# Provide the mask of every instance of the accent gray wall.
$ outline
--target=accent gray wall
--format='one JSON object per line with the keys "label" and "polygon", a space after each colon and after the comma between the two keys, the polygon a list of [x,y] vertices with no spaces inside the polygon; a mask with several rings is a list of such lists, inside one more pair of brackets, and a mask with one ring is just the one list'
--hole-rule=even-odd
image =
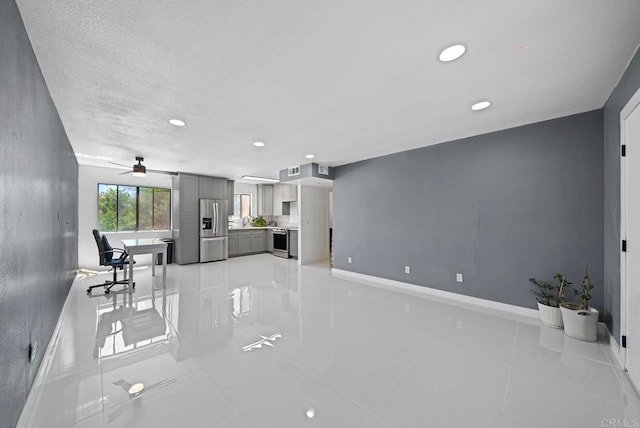
{"label": "accent gray wall", "polygon": [[615,338],[620,344],[620,256],[621,248],[620,225],[620,113],[630,99],[640,87],[640,52],[637,51],[627,69],[605,105],[604,110],[604,251],[604,285],[605,289],[604,304],[604,320]]}
{"label": "accent gray wall", "polygon": [[[2,213],[0,219],[0,333],[0,427],[7,428],[16,424],[71,285],[77,263],[77,221],[78,169],[75,157],[45,83],[33,52],[17,7],[13,0],[0,2],[0,207]],[[33,363],[28,362],[28,348],[31,341],[38,342],[37,357]]]}
{"label": "accent gray wall", "polygon": [[[574,284],[580,284],[587,261],[592,280],[597,286],[594,290],[592,304],[601,309],[603,301],[603,127],[602,110],[585,113],[408,151],[338,167],[335,171],[334,190],[334,267],[341,269],[531,308],[537,307],[528,282],[530,276],[550,280],[556,272],[565,272]],[[456,272],[465,275],[463,284],[455,282]],[[404,274],[404,265],[411,265],[411,275]],[[353,263],[347,264],[347,257],[352,257]]]}

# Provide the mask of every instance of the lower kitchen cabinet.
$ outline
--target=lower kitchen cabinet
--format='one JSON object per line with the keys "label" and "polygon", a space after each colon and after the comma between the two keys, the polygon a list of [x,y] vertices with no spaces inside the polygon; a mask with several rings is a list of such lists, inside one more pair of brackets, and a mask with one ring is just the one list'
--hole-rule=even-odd
{"label": "lower kitchen cabinet", "polygon": [[180,216],[180,226],[176,249],[176,260],[178,264],[182,264],[199,263],[199,216]]}
{"label": "lower kitchen cabinet", "polygon": [[268,229],[266,232],[266,251],[270,253],[273,253],[274,249],[273,229]]}
{"label": "lower kitchen cabinet", "polygon": [[242,231],[238,231],[238,255],[251,254],[252,252],[251,246],[252,240],[251,231],[246,231],[240,230]]}
{"label": "lower kitchen cabinet", "polygon": [[289,253],[291,257],[297,259],[298,257],[298,230],[289,230]]}
{"label": "lower kitchen cabinet", "polygon": [[[228,241],[229,245],[229,256],[240,256],[267,252],[267,229],[237,229],[229,231],[229,237]],[[273,242],[271,239],[271,245]]]}
{"label": "lower kitchen cabinet", "polygon": [[236,231],[229,231],[228,238],[228,253],[229,257],[232,257],[238,255],[238,235]]}
{"label": "lower kitchen cabinet", "polygon": [[261,230],[255,231],[255,230],[251,232],[252,241],[251,250],[252,253],[261,253],[266,251],[266,230]]}

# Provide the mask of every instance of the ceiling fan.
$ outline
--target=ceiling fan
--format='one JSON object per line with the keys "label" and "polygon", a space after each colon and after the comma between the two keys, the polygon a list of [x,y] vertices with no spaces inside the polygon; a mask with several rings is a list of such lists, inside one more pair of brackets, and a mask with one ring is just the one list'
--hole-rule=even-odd
{"label": "ceiling fan", "polygon": [[[177,172],[168,171],[151,169],[146,168],[142,163],[145,159],[142,157],[136,156],[135,160],[139,163],[133,165],[132,170],[121,173],[118,175],[132,174],[137,177],[146,177],[147,172],[154,173],[158,173],[172,175],[177,175]],[[109,163],[120,166],[129,168],[129,166],[127,165],[109,161]]]}

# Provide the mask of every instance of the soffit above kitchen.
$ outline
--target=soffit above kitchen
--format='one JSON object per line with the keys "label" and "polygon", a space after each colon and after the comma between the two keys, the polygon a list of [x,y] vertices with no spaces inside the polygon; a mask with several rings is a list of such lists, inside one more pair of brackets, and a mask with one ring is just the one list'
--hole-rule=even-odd
{"label": "soffit above kitchen", "polygon": [[[312,152],[317,162],[331,166],[600,108],[604,105],[640,42],[640,0],[417,1],[335,0],[316,2],[292,0],[270,1],[112,1],[108,2],[17,0],[27,31],[51,94],[80,163],[107,166],[109,161],[128,164],[141,155],[149,168],[236,177],[246,174],[274,177],[281,168],[302,163],[305,155]],[[454,43],[466,45],[463,57],[446,63],[437,60],[441,50]],[[470,105],[485,99],[493,104],[486,110],[471,112]],[[169,119],[184,119],[186,126],[171,126]],[[255,148],[256,140],[266,144]]]}

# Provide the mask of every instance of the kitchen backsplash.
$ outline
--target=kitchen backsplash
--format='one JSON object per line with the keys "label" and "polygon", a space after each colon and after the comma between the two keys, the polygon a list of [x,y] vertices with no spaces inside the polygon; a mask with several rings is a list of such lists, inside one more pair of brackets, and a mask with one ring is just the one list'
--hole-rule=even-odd
{"label": "kitchen backsplash", "polygon": [[[263,216],[267,222],[276,222],[276,226],[283,227],[298,227],[298,207],[297,202],[290,202],[290,215],[274,216],[269,216],[267,215]],[[233,218],[229,217],[229,226],[233,228],[243,228],[242,219]],[[251,218],[256,217],[252,215]]]}
{"label": "kitchen backsplash", "polygon": [[[275,222],[277,227],[298,227],[298,216],[288,215],[290,216],[263,216],[267,222]],[[243,227],[242,220],[238,219],[229,219],[229,226],[235,229]]]}

